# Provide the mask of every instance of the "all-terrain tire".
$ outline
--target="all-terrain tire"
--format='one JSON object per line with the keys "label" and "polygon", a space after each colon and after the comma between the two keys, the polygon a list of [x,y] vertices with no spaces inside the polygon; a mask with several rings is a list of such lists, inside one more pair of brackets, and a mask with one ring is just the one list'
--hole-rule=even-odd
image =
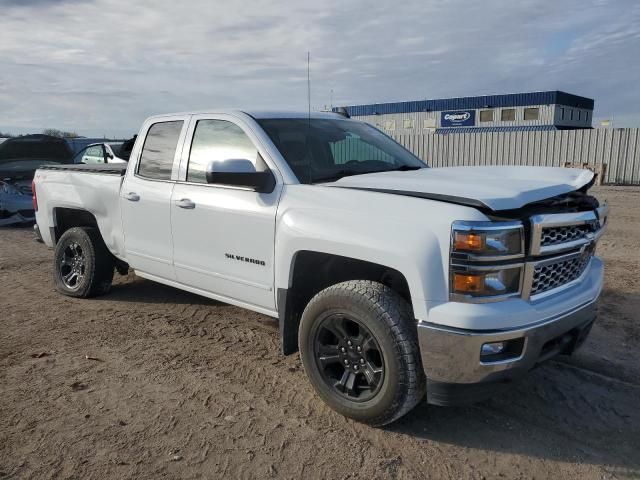
{"label": "all-terrain tire", "polygon": [[[375,426],[386,425],[400,418],[416,406],[424,396],[426,389],[426,381],[420,358],[416,324],[410,305],[392,289],[377,282],[360,280],[355,280],[336,284],[318,293],[309,303],[303,313],[299,330],[299,344],[303,366],[312,385],[323,400],[332,408],[346,417]],[[351,319],[371,336],[375,338],[384,363],[382,378],[373,397],[360,402],[335,388],[324,372],[326,357],[319,359],[319,335],[327,335],[323,328],[330,319],[341,317]],[[345,336],[345,343],[339,343],[340,362],[349,361],[342,352],[348,341]],[[362,362],[364,367],[365,359],[355,356],[355,363]]]}
{"label": "all-terrain tire", "polygon": [[[54,258],[54,281],[56,290],[68,296],[85,298],[97,296],[107,293],[111,287],[115,264],[114,258],[107,248],[97,228],[83,227],[74,227],[65,232],[56,244]],[[79,273],[75,278],[75,283],[69,281],[70,263],[77,267]],[[74,262],[78,257],[83,260]],[[73,256],[76,251],[78,255]]]}

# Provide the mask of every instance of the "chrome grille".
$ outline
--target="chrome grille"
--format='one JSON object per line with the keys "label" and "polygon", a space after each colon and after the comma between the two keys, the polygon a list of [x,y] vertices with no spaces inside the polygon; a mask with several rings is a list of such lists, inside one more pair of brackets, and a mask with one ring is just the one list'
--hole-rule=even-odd
{"label": "chrome grille", "polygon": [[585,270],[589,263],[593,255],[593,248],[591,246],[584,251],[570,258],[551,263],[545,262],[534,267],[531,291],[532,296],[538,294],[557,288],[573,281],[579,278]]}
{"label": "chrome grille", "polygon": [[545,246],[556,245],[581,239],[587,238],[588,234],[595,232],[599,226],[595,221],[580,225],[558,226],[542,228],[541,239],[541,246]]}

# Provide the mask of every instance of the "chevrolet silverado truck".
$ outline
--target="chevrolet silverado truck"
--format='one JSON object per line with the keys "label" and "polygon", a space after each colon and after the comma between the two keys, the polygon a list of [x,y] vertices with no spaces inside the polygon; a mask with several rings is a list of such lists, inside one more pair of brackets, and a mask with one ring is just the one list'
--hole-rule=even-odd
{"label": "chevrolet silverado truck", "polygon": [[131,267],[137,276],[278,318],[283,354],[298,352],[311,385],[326,403],[343,415],[378,427],[406,415],[424,397],[433,404],[448,405],[479,400],[493,394],[541,362],[559,354],[570,354],[583,342],[596,317],[595,306],[603,285],[603,263],[595,254],[596,243],[606,228],[607,206],[587,193],[595,178],[589,170],[511,166],[432,168],[373,126],[335,113],[282,113],[217,111],[154,116],[143,122],[128,164],[45,166],[36,171],[33,189],[38,231],[47,246],[54,247],[54,283],[60,293],[78,298],[108,293],[115,270],[125,274]]}

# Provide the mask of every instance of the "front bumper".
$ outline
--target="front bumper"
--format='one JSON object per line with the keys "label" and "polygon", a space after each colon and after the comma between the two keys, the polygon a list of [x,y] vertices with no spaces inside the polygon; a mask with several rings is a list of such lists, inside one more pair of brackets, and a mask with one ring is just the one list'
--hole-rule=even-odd
{"label": "front bumper", "polygon": [[[418,334],[423,366],[428,380],[428,398],[431,403],[446,405],[472,402],[488,397],[495,392],[497,384],[508,382],[520,378],[537,364],[561,353],[572,353],[585,339],[596,316],[595,299],[588,303],[572,310],[534,324],[509,330],[489,331],[474,331],[440,326],[423,322],[418,325]],[[519,350],[510,358],[492,361],[482,361],[480,355],[482,344],[509,340],[519,346]]]}

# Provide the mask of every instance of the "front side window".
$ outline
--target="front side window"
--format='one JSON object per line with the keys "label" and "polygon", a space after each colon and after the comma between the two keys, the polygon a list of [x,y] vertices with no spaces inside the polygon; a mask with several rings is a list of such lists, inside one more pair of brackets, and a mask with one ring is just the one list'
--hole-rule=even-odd
{"label": "front side window", "polygon": [[96,164],[101,163],[105,163],[105,159],[104,152],[102,145],[96,145],[87,148],[86,152],[84,158],[83,156],[84,163],[90,164],[91,163]]}
{"label": "front side window", "polygon": [[192,143],[187,172],[187,182],[206,183],[206,169],[210,162],[223,162],[229,160],[250,160],[259,171],[263,167],[257,164],[258,160],[258,151],[252,142],[240,127],[231,122],[222,120],[201,120],[197,122]]}
{"label": "front side window", "polygon": [[538,120],[539,118],[539,108],[535,107],[537,108],[525,108],[524,111],[524,119],[525,121]]}
{"label": "front side window", "polygon": [[92,145],[94,146],[89,146],[77,153],[73,160],[73,163],[80,164],[97,164],[106,163],[104,152],[102,145]]}
{"label": "front side window", "polygon": [[345,176],[396,170],[409,170],[425,168],[425,164],[406,149],[372,126],[359,121],[335,119],[318,119],[285,118],[281,119],[263,119],[257,121],[276,146],[301,183],[317,183],[325,181],[333,181]]}
{"label": "front side window", "polygon": [[161,180],[170,180],[176,151],[181,130],[183,125],[183,121],[168,121],[153,124],[148,130],[139,163],[137,172],[140,176],[152,179]]}

